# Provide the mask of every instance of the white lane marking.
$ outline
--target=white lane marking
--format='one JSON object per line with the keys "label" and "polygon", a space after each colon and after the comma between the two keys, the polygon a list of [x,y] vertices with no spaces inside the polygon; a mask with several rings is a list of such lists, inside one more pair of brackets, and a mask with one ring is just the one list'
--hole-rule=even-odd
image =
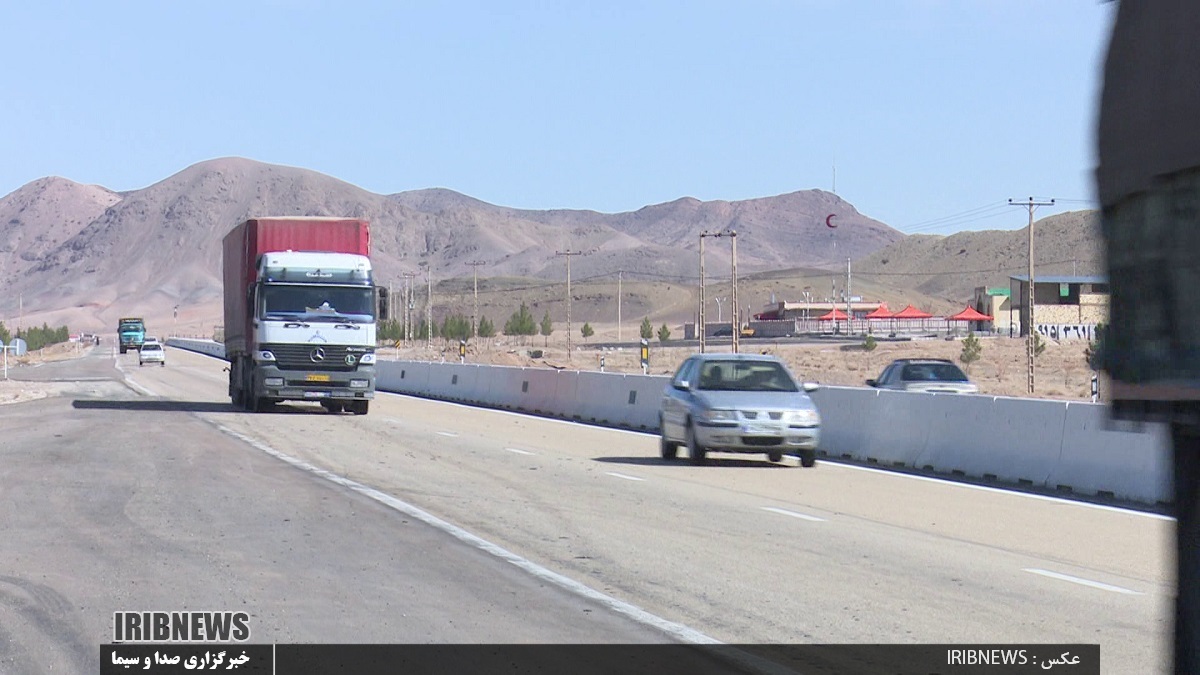
{"label": "white lane marking", "polygon": [[689,627],[652,614],[636,606],[595,590],[575,580],[552,571],[397,498],[283,453],[257,440],[219,424],[213,423],[219,430],[291,465],[358,493],[439,530],[483,551],[512,564],[539,579],[594,602],[644,625],[660,630],[685,642],[695,644],[722,644],[721,642]]}
{"label": "white lane marking", "polygon": [[440,435],[448,437],[456,437],[459,435],[457,434],[452,432],[442,431],[438,431],[437,434]]}
{"label": "white lane marking", "polygon": [[627,480],[634,481],[644,481],[645,479],[633,476],[623,474],[615,472],[606,472],[606,474],[615,477]]}
{"label": "white lane marking", "polygon": [[144,386],[134,381],[118,360],[115,365],[116,369],[122,373],[124,382],[129,386],[139,392],[145,395],[155,397],[159,396],[155,392]]}
{"label": "white lane marking", "polygon": [[848,469],[887,474],[895,477],[950,485],[963,488],[995,493],[1061,504],[1101,510],[1162,520],[1174,521],[1174,517],[1159,514],[1114,506],[1079,501],[1000,488],[978,485],[933,477],[894,472],[883,469],[839,463],[835,460],[826,460],[825,465]]}
{"label": "white lane marking", "polygon": [[[1151,518],[1161,520],[1174,521],[1174,517],[1132,509],[1035,494],[1021,491],[977,485],[939,478],[891,471],[884,469],[845,463],[832,458],[821,458],[823,465],[838,468],[871,472],[892,477],[918,480],[1032,499]],[[579,422],[454,402],[443,401],[393,392],[380,392],[379,394],[416,399],[449,405],[464,407],[496,413],[540,420],[546,422],[603,429],[615,432],[653,438],[658,438],[658,432],[638,431],[603,427],[598,425]]]}
{"label": "white lane marking", "polygon": [[1130,595],[1143,595],[1142,593],[1125,588],[1100,582],[1090,580],[1036,568],[1023,568],[1024,571],[1044,576],[1055,579],[1112,592]]}
{"label": "white lane marking", "polygon": [[524,455],[535,455],[535,453],[515,448],[507,447],[506,446],[505,450],[513,453]]}
{"label": "white lane marking", "polygon": [[761,507],[763,510],[813,522],[826,522],[826,519],[774,507]]}

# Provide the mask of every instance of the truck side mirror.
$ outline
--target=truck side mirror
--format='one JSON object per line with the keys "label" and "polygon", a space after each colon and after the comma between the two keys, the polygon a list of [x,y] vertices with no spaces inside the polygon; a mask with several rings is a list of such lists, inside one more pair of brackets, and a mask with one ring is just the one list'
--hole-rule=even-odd
{"label": "truck side mirror", "polygon": [[388,320],[390,315],[390,299],[387,287],[378,287],[377,312],[379,322]]}

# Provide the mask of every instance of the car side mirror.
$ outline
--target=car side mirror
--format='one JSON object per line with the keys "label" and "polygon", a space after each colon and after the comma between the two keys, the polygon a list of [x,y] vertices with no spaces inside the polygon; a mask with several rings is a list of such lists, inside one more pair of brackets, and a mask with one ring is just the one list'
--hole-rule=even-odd
{"label": "car side mirror", "polygon": [[683,380],[675,383],[674,388],[678,390],[690,390],[690,382],[686,380]]}
{"label": "car side mirror", "polygon": [[865,381],[868,386],[872,387],[876,387],[877,385],[877,380],[873,379],[868,379]]}
{"label": "car side mirror", "polygon": [[816,383],[810,382],[806,382],[802,384],[803,391],[810,393],[818,390],[820,386]]}

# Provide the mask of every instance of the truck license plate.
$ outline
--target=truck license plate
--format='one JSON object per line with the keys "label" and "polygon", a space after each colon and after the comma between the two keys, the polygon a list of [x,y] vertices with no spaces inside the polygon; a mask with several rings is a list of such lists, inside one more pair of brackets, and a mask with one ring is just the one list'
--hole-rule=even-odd
{"label": "truck license plate", "polygon": [[324,374],[307,374],[305,380],[312,382],[329,382],[332,378],[328,375]]}
{"label": "truck license plate", "polygon": [[305,391],[304,394],[305,398],[326,398],[330,396],[330,392],[314,391]]}

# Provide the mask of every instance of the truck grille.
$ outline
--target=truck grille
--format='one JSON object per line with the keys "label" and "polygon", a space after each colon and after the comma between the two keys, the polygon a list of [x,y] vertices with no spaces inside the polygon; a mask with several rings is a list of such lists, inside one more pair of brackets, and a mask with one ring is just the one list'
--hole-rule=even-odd
{"label": "truck grille", "polygon": [[[277,366],[283,369],[298,369],[316,371],[354,371],[363,352],[354,352],[355,361],[353,365],[347,364],[346,357],[350,353],[345,345],[311,344],[283,344],[263,345],[260,349],[269,350],[275,355]],[[314,358],[315,350],[320,350],[319,358]]]}

